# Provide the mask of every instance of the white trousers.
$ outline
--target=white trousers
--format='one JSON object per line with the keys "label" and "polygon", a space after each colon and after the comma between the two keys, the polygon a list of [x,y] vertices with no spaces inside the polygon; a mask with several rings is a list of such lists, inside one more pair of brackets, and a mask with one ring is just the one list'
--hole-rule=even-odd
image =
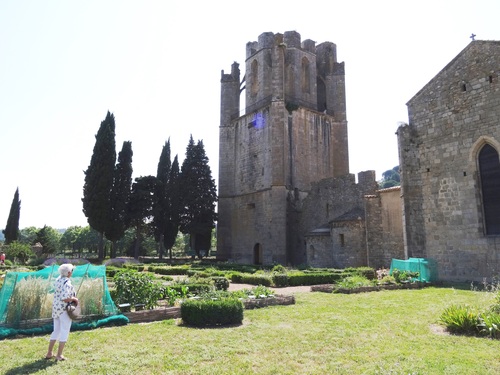
{"label": "white trousers", "polygon": [[50,337],[50,340],[59,340],[59,342],[66,342],[68,338],[72,322],[65,310],[58,318],[53,318],[53,331]]}

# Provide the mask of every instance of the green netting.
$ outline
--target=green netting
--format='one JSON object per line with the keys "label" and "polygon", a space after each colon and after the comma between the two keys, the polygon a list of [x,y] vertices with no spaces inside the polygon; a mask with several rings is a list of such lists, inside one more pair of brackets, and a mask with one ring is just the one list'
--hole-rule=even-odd
{"label": "green netting", "polygon": [[393,270],[396,269],[403,271],[419,272],[419,276],[416,280],[423,282],[433,282],[438,280],[437,264],[434,260],[426,258],[409,258],[408,260],[404,260],[392,259],[391,264],[390,271],[390,275],[392,275]]}
{"label": "green netting", "polygon": [[[0,324],[6,327],[18,328],[21,322],[34,321],[46,319],[51,319],[52,313],[53,289],[55,280],[59,275],[57,264],[36,272],[8,272],[5,276],[4,282],[0,292]],[[82,307],[82,317],[96,320],[106,316],[118,314],[119,312],[110,295],[106,280],[106,265],[96,266],[88,264],[75,267],[71,279]]]}

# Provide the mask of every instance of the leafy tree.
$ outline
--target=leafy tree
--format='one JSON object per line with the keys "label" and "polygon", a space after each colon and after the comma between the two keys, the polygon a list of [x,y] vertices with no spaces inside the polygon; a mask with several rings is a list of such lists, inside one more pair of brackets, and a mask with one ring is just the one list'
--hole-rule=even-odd
{"label": "leafy tree", "polygon": [[217,196],[215,182],[212,178],[210,169],[202,140],[195,145],[191,135],[186,152],[186,157],[182,165],[180,179],[182,190],[181,199],[183,203],[180,222],[180,230],[184,233],[190,235],[191,247],[199,258],[201,256],[200,250],[209,251],[211,242],[211,233],[215,225],[216,218],[215,205],[217,201]]}
{"label": "leafy tree", "polygon": [[18,240],[19,236],[19,228],[20,210],[20,206],[21,202],[19,199],[19,189],[17,188],[15,192],[13,200],[11,206],[10,211],[5,229],[2,231],[5,236],[5,244],[9,244],[13,242]]}
{"label": "leafy tree", "polygon": [[83,227],[75,243],[74,247],[80,251],[86,250],[91,253],[97,253],[98,251],[99,243],[101,239],[100,233],[91,227],[87,226]]}
{"label": "leafy tree", "polygon": [[91,227],[100,233],[98,253],[99,260],[104,258],[104,234],[108,229],[110,224],[111,204],[111,193],[113,185],[114,169],[116,159],[115,138],[115,120],[113,115],[108,111],[106,118],[102,121],[96,137],[96,141],[89,166],[85,172],[85,181],[82,201],[83,203],[83,211]]}
{"label": "leafy tree", "polygon": [[62,235],[60,239],[60,247],[63,251],[68,250],[74,252],[78,250],[78,241],[83,229],[81,226],[69,226]]}
{"label": "leafy tree", "polygon": [[20,233],[19,242],[21,242],[30,245],[34,245],[36,237],[38,230],[36,227],[32,226],[31,227],[27,227],[21,230],[20,229]]}
{"label": "leafy tree", "polygon": [[382,188],[387,188],[400,185],[400,181],[399,166],[395,166],[394,168],[386,171],[382,173],[382,177],[383,177],[381,181],[379,181],[379,187]]}
{"label": "leafy tree", "polygon": [[114,173],[114,179],[111,194],[111,205],[110,224],[105,234],[107,239],[113,242],[111,252],[111,256],[113,259],[116,255],[115,242],[122,238],[127,228],[127,207],[130,196],[132,183],[132,158],[133,154],[130,140],[123,143],[122,149],[118,155],[118,161]]}
{"label": "leafy tree", "polygon": [[138,259],[140,246],[143,235],[151,231],[150,225],[153,218],[153,208],[155,205],[155,194],[157,187],[157,178],[154,176],[137,177],[133,183],[127,213],[128,223],[136,229],[136,238],[134,250],[134,258]]}
{"label": "leafy tree", "polygon": [[13,241],[8,245],[3,247],[7,258],[10,259],[17,260],[19,263],[24,264],[28,261],[27,260],[35,255],[30,245],[17,241]]}
{"label": "leafy tree", "polygon": [[35,239],[35,243],[40,243],[43,247],[42,253],[46,254],[54,254],[54,255],[58,252],[61,235],[58,231],[53,228],[46,225],[38,231]]}

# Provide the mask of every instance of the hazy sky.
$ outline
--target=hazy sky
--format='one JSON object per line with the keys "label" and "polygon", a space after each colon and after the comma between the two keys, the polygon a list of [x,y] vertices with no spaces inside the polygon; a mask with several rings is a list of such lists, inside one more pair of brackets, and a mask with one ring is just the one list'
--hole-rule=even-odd
{"label": "hazy sky", "polygon": [[476,40],[500,40],[500,0],[372,1],[279,0],[228,1],[146,0],[136,1],[0,0],[0,229],[5,227],[15,189],[19,188],[21,203],[20,228],[50,226],[57,228],[87,224],[82,208],[84,173],[90,162],[97,131],[108,110],[115,115],[117,154],[124,141],[132,141],[134,177],[155,174],[162,147],[170,137],[172,153],[182,162],[190,135],[196,140],[203,140],[214,179],[218,178],[218,130],[220,118],[220,86],[221,70],[229,72],[235,60],[244,71],[246,42],[257,40],[262,32],[281,33],[294,30],[301,34],[302,40],[311,39],[319,43],[330,41],[337,45],[338,60],[345,62],[350,164],[351,173],[375,169],[379,180],[382,172],[398,164],[396,131],[399,123],[408,121],[406,103],[450,61],[468,45],[472,33],[476,34]]}

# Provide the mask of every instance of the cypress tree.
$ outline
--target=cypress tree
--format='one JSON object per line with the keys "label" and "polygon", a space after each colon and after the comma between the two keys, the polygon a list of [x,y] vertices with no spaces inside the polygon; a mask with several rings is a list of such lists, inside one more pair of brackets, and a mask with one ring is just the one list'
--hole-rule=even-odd
{"label": "cypress tree", "polygon": [[186,157],[181,167],[180,182],[182,186],[181,194],[182,198],[182,208],[180,220],[180,230],[185,234],[190,234],[191,247],[195,250],[197,256],[200,257],[200,250],[209,250],[211,245],[211,233],[215,225],[216,218],[215,205],[217,201],[217,195],[215,181],[212,177],[210,168],[208,164],[208,158],[205,152],[203,142],[199,140],[196,146],[191,135],[186,151]]}
{"label": "cypress tree", "polygon": [[19,199],[19,189],[17,188],[15,192],[13,200],[11,206],[10,211],[5,229],[3,231],[5,238],[5,244],[7,245],[19,239],[19,228],[20,210],[20,206],[21,202]]}
{"label": "cypress tree", "polygon": [[164,237],[163,239],[165,248],[169,250],[170,259],[172,259],[172,248],[175,243],[179,228],[181,206],[181,191],[179,165],[178,158],[176,154],[171,167],[167,189],[168,204],[167,219],[165,225]]}
{"label": "cypress tree", "polygon": [[169,203],[168,191],[169,177],[171,168],[170,151],[170,140],[167,140],[163,146],[157,168],[157,176],[156,201],[154,209],[154,217],[153,221],[155,238],[159,245],[159,258],[162,259],[163,255],[163,242],[165,231],[166,223],[168,219]]}
{"label": "cypress tree", "polygon": [[125,141],[118,155],[118,162],[115,168],[114,173],[113,185],[111,193],[111,209],[109,226],[105,233],[106,238],[113,242],[111,258],[116,256],[115,242],[122,238],[127,228],[127,206],[130,196],[132,184],[132,175],[133,171],[132,166],[132,157],[133,155],[131,143],[130,141]]}
{"label": "cypress tree", "polygon": [[104,234],[107,230],[110,222],[111,204],[111,192],[113,184],[114,167],[116,159],[115,138],[115,122],[114,115],[108,111],[106,118],[102,121],[96,137],[96,141],[90,163],[89,167],[85,172],[85,182],[83,190],[83,211],[91,228],[99,232],[100,236],[98,251],[98,256],[101,261],[104,257]]}

